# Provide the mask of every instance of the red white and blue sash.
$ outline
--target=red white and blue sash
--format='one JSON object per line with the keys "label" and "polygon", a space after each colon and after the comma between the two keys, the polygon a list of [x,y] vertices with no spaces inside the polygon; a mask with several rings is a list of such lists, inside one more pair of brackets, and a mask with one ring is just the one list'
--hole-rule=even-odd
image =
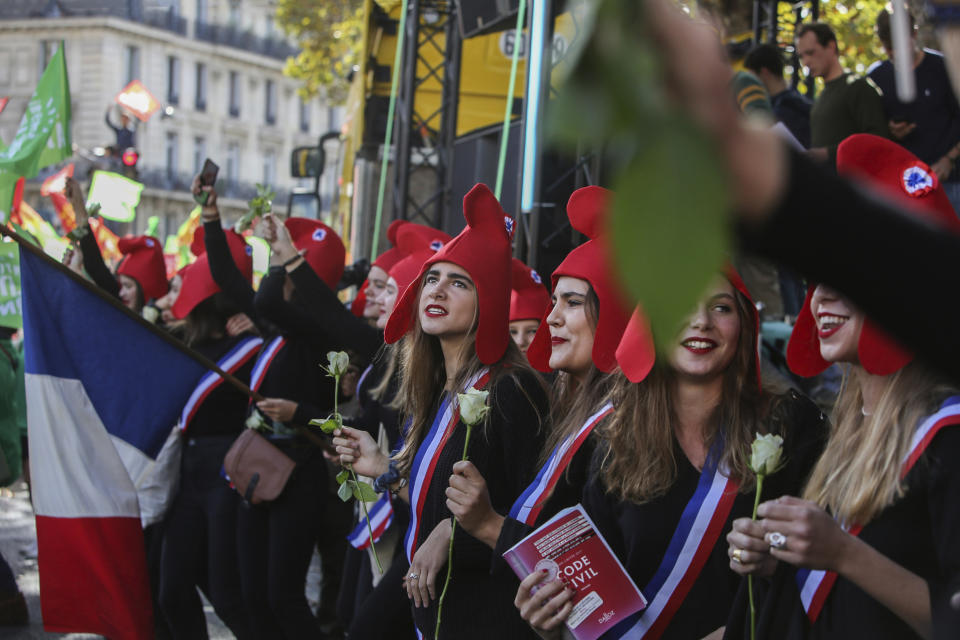
{"label": "red white and blue sash", "polygon": [[372,541],[375,543],[379,541],[383,534],[393,521],[394,513],[389,493],[384,493],[380,497],[368,511],[370,525],[368,529],[366,518],[361,517],[359,523],[346,539],[355,548],[359,550],[368,548],[371,543],[370,531],[372,528],[373,536]]}
{"label": "red white and blue sash", "polygon": [[286,339],[281,336],[277,336],[264,346],[257,357],[253,369],[251,376],[251,388],[254,392],[258,391],[264,380],[267,372],[277,354],[281,351],[286,344]]}
{"label": "red white and blue sash", "polygon": [[[208,371],[200,380],[187,402],[182,411],[179,426],[182,432],[186,430],[202,403],[213,390],[223,383],[223,378],[216,372]],[[225,372],[233,374],[243,366],[257,351],[264,342],[260,337],[248,337],[241,341],[216,363]]]}
{"label": "red white and blue sash", "polygon": [[[900,477],[901,481],[915,465],[938,432],[946,426],[960,424],[960,396],[952,396],[945,401],[937,412],[923,419],[915,431],[909,449],[902,462]],[[799,569],[796,574],[796,579],[800,592],[801,601],[811,623],[816,621],[838,576],[835,572],[821,570]],[[858,525],[849,528],[849,533],[857,537],[864,527]]]}
{"label": "red white and blue sash", "polygon": [[[418,449],[410,470],[409,489],[411,518],[405,537],[405,546],[408,562],[411,562],[417,548],[417,542],[423,509],[431,484],[439,457],[460,419],[459,406],[456,393],[446,393],[442,401],[430,430]],[[490,377],[489,368],[484,368],[467,383],[466,388],[484,389]]]}
{"label": "red white and blue sash", "polygon": [[552,493],[557,483],[572,459],[597,425],[615,409],[609,402],[588,418],[578,431],[569,435],[555,447],[545,465],[541,468],[533,482],[523,492],[510,509],[509,516],[525,524],[533,526],[545,503]]}
{"label": "red white and blue sash", "polygon": [[661,636],[698,577],[722,532],[735,500],[739,486],[737,481],[728,477],[719,462],[723,452],[723,439],[718,437],[707,456],[697,488],[685,508],[664,556],[654,576],[642,591],[649,603],[646,609],[624,621],[611,630],[611,638],[653,639]]}

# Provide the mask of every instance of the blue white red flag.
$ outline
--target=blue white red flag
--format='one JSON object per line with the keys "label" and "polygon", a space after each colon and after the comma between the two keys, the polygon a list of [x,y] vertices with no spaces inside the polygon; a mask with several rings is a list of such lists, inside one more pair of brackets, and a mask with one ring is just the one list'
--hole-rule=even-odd
{"label": "blue white red flag", "polygon": [[206,369],[121,309],[105,300],[45,258],[25,250],[21,252],[21,269],[27,405],[32,488],[38,538],[42,617],[47,631],[97,633],[114,639],[153,637],[153,620],[138,501],[134,481],[158,455],[186,400]]}

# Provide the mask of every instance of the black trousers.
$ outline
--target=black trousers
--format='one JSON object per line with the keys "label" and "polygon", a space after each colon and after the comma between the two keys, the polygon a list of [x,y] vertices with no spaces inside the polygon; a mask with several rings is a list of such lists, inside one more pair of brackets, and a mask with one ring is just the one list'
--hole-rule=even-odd
{"label": "black trousers", "polygon": [[161,558],[160,601],[162,612],[175,639],[208,639],[206,623],[197,587],[202,585],[217,614],[240,640],[252,637],[241,595],[237,556],[237,512],[241,499],[220,474],[224,457],[235,437],[202,437],[186,440],[183,448],[179,490],[164,522]]}
{"label": "black trousers", "polygon": [[241,504],[238,518],[238,543],[240,574],[244,603],[256,637],[263,639],[285,638],[290,639],[315,638],[320,635],[319,626],[305,597],[305,583],[315,541],[323,523],[327,480],[326,465],[319,448],[311,446],[296,447],[293,443],[273,442],[298,463],[280,496],[272,502],[259,505]]}

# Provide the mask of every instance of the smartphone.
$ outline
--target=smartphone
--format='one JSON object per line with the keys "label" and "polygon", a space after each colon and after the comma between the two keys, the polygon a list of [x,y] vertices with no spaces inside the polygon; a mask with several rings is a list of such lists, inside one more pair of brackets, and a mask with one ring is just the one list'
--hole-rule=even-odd
{"label": "smartphone", "polygon": [[[200,174],[200,186],[213,186],[216,180],[219,168],[213,161],[208,158],[205,161]],[[206,203],[210,192],[202,191],[194,197],[196,202],[202,205],[206,205]]]}

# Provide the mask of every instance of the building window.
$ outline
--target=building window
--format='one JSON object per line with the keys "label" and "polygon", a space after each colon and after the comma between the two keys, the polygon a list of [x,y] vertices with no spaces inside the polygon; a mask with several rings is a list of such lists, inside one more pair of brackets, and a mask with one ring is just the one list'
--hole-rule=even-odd
{"label": "building window", "polygon": [[168,56],[167,61],[167,102],[172,105],[179,105],[180,81],[180,62],[178,58],[173,56]]}
{"label": "building window", "polygon": [[196,77],[195,90],[195,109],[198,111],[206,111],[207,95],[206,68],[204,63],[197,62],[196,65],[195,79]]}
{"label": "building window", "polygon": [[228,16],[229,25],[235,28],[239,29],[241,24],[241,4],[240,0],[230,0],[229,7],[229,18]]}
{"label": "building window", "polygon": [[178,154],[178,135],[174,132],[169,132],[166,134],[165,157],[165,166],[166,176],[168,180],[174,180],[177,174]]}
{"label": "building window", "polygon": [[40,63],[38,73],[38,78],[41,77],[47,66],[50,60],[56,51],[60,41],[52,40],[47,40],[45,41],[40,41],[41,50],[39,59]]}
{"label": "building window", "polygon": [[207,0],[197,0],[196,5],[196,21],[203,23],[208,23],[208,5]]}
{"label": "building window", "polygon": [[239,117],[240,113],[240,82],[239,73],[236,71],[229,71],[229,99],[228,112],[231,117]]}
{"label": "building window", "polygon": [[200,173],[204,162],[207,156],[205,138],[201,136],[194,137],[193,158],[193,174],[196,175]]}
{"label": "building window", "polygon": [[274,185],[276,178],[276,151],[272,149],[265,151],[263,165],[263,183],[266,185]]}
{"label": "building window", "polygon": [[240,150],[238,142],[229,142],[227,149],[226,174],[228,182],[233,183],[237,182],[240,169]]}
{"label": "building window", "polygon": [[274,34],[275,26],[274,19],[272,15],[267,15],[265,21],[265,37],[269,39],[273,38]]}
{"label": "building window", "polygon": [[124,87],[131,82],[140,78],[140,52],[139,47],[133,46],[126,46],[126,57],[125,74]]}
{"label": "building window", "polygon": [[275,124],[276,122],[277,99],[275,82],[272,80],[267,80],[265,84],[265,120],[267,124]]}
{"label": "building window", "polygon": [[300,98],[299,105],[299,127],[302,132],[309,132],[310,128],[310,103],[302,98]]}

